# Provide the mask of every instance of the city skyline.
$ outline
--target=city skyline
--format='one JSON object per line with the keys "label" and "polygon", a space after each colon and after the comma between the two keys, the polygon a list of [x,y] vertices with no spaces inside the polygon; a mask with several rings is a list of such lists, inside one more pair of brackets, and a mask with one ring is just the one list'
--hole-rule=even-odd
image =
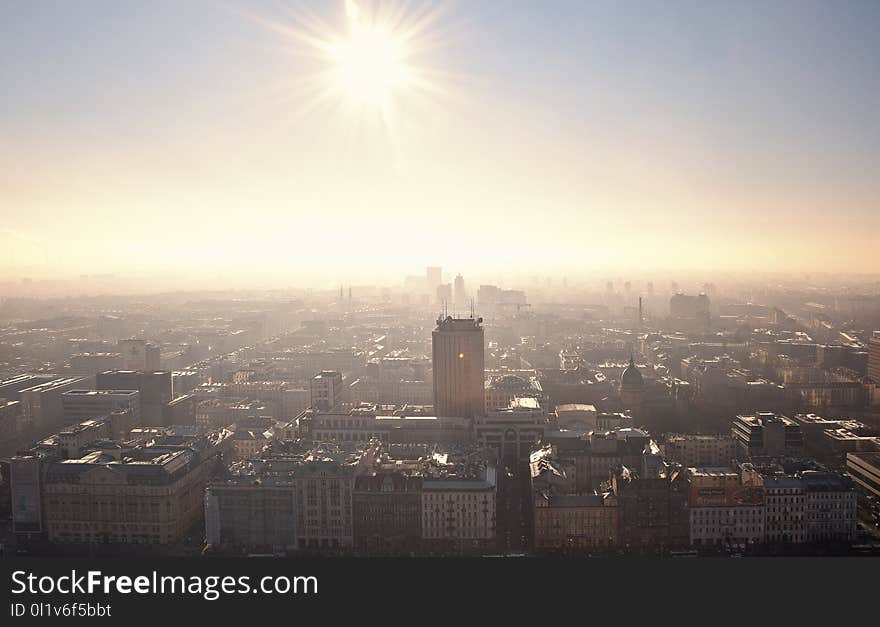
{"label": "city skyline", "polygon": [[0,156],[0,196],[3,206],[1,279],[64,278],[104,272],[111,258],[132,275],[158,277],[176,269],[195,281],[221,277],[242,286],[255,274],[280,285],[327,286],[341,279],[389,281],[410,269],[435,264],[483,275],[519,268],[569,276],[641,268],[673,272],[879,272],[871,221],[877,213],[880,85],[877,80],[879,8],[869,3],[736,3],[632,4],[558,2],[552,12],[532,4],[296,2],[13,3],[0,7],[0,73],[5,94],[0,129],[7,147]]}
{"label": "city skyline", "polygon": [[880,104],[880,2],[873,0],[548,0],[0,0],[0,556],[9,618],[110,618],[117,623],[197,619],[206,624],[347,620],[414,621],[431,611],[456,624],[490,613],[494,624],[522,624],[529,609],[551,626],[583,603],[585,585],[617,622],[643,622],[647,612],[711,617],[721,608],[741,627],[757,624],[753,595],[762,593],[789,623],[815,613],[815,601],[870,607],[880,549]]}

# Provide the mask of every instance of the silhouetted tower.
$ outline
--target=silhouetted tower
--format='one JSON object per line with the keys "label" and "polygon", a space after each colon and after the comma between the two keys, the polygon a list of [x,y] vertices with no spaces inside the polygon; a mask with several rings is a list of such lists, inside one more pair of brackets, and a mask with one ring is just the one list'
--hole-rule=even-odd
{"label": "silhouetted tower", "polygon": [[463,311],[467,301],[466,296],[464,280],[461,274],[458,274],[454,281],[454,291],[453,295],[454,307],[454,314]]}
{"label": "silhouetted tower", "polygon": [[437,326],[432,334],[432,351],[435,412],[437,416],[459,417],[472,418],[483,414],[484,407],[484,331],[482,325],[482,318],[455,318],[448,316],[437,318]]}

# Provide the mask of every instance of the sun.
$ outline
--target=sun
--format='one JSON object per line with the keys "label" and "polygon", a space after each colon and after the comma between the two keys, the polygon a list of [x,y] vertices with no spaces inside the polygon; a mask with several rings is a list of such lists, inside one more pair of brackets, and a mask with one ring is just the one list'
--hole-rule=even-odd
{"label": "sun", "polygon": [[439,5],[425,1],[414,3],[410,0],[343,0],[342,24],[299,8],[280,21],[252,13],[245,14],[253,21],[281,36],[279,43],[296,60],[297,71],[279,80],[271,96],[289,108],[291,117],[299,119],[314,113],[330,113],[344,123],[339,126],[347,141],[353,137],[363,138],[360,132],[377,130],[395,146],[399,146],[402,124],[394,119],[436,106],[440,99],[450,99],[453,75],[434,66],[432,58],[447,45],[447,30],[438,24],[443,13]]}
{"label": "sun", "polygon": [[348,39],[337,44],[333,50],[339,86],[349,95],[362,103],[379,106],[386,104],[394,89],[406,81],[407,71],[404,61],[405,55],[402,44],[393,34],[379,25],[365,24],[355,21]]}

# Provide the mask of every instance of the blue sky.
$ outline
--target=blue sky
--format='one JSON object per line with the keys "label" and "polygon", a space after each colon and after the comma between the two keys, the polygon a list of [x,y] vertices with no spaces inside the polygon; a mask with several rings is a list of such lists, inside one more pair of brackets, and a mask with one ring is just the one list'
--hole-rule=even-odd
{"label": "blue sky", "polygon": [[[316,69],[297,43],[253,18],[297,29],[304,15],[318,16],[333,33],[346,30],[343,2],[38,1],[0,2],[0,206],[6,228],[22,242],[39,239],[57,252],[56,260],[91,271],[101,258],[89,254],[95,227],[108,229],[111,241],[135,228],[164,236],[171,260],[190,259],[192,240],[167,231],[193,228],[218,215],[224,219],[209,230],[216,242],[240,236],[228,218],[248,210],[257,228],[280,224],[285,236],[346,222],[356,234],[386,221],[394,237],[418,239],[430,225],[434,240],[455,237],[455,229],[436,225],[430,218],[443,209],[454,218],[474,216],[500,239],[516,236],[519,222],[541,217],[536,236],[570,246],[601,226],[607,233],[593,260],[603,259],[625,241],[656,261],[659,252],[690,243],[681,231],[702,242],[689,248],[693,257],[668,259],[669,266],[712,265],[733,269],[741,252],[755,264],[769,264],[768,243],[782,246],[785,268],[851,266],[875,243],[868,234],[880,207],[880,2],[793,2],[444,2],[424,44],[437,42],[416,59],[430,67],[443,92],[439,97],[394,93],[393,140],[339,118],[338,106],[302,114],[298,107],[306,97],[296,80]],[[849,253],[801,256],[803,248],[814,248],[830,230],[846,242]],[[429,262],[443,251],[418,246],[413,246],[414,266]],[[514,264],[500,245],[484,247],[484,255]],[[557,248],[544,251],[549,266],[567,264]],[[134,247],[133,262],[146,263],[147,245]],[[357,239],[336,232],[346,246]],[[82,228],[80,243],[68,240]],[[410,15],[425,3],[411,2]]]}

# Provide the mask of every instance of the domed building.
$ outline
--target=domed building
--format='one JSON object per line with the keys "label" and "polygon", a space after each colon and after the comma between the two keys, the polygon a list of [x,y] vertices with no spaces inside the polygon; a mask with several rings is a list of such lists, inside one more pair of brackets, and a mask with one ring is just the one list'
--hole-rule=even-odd
{"label": "domed building", "polygon": [[626,409],[637,411],[641,406],[644,400],[645,392],[645,384],[643,378],[636,365],[632,356],[631,357],[629,363],[622,373],[620,380],[619,392],[621,405]]}

